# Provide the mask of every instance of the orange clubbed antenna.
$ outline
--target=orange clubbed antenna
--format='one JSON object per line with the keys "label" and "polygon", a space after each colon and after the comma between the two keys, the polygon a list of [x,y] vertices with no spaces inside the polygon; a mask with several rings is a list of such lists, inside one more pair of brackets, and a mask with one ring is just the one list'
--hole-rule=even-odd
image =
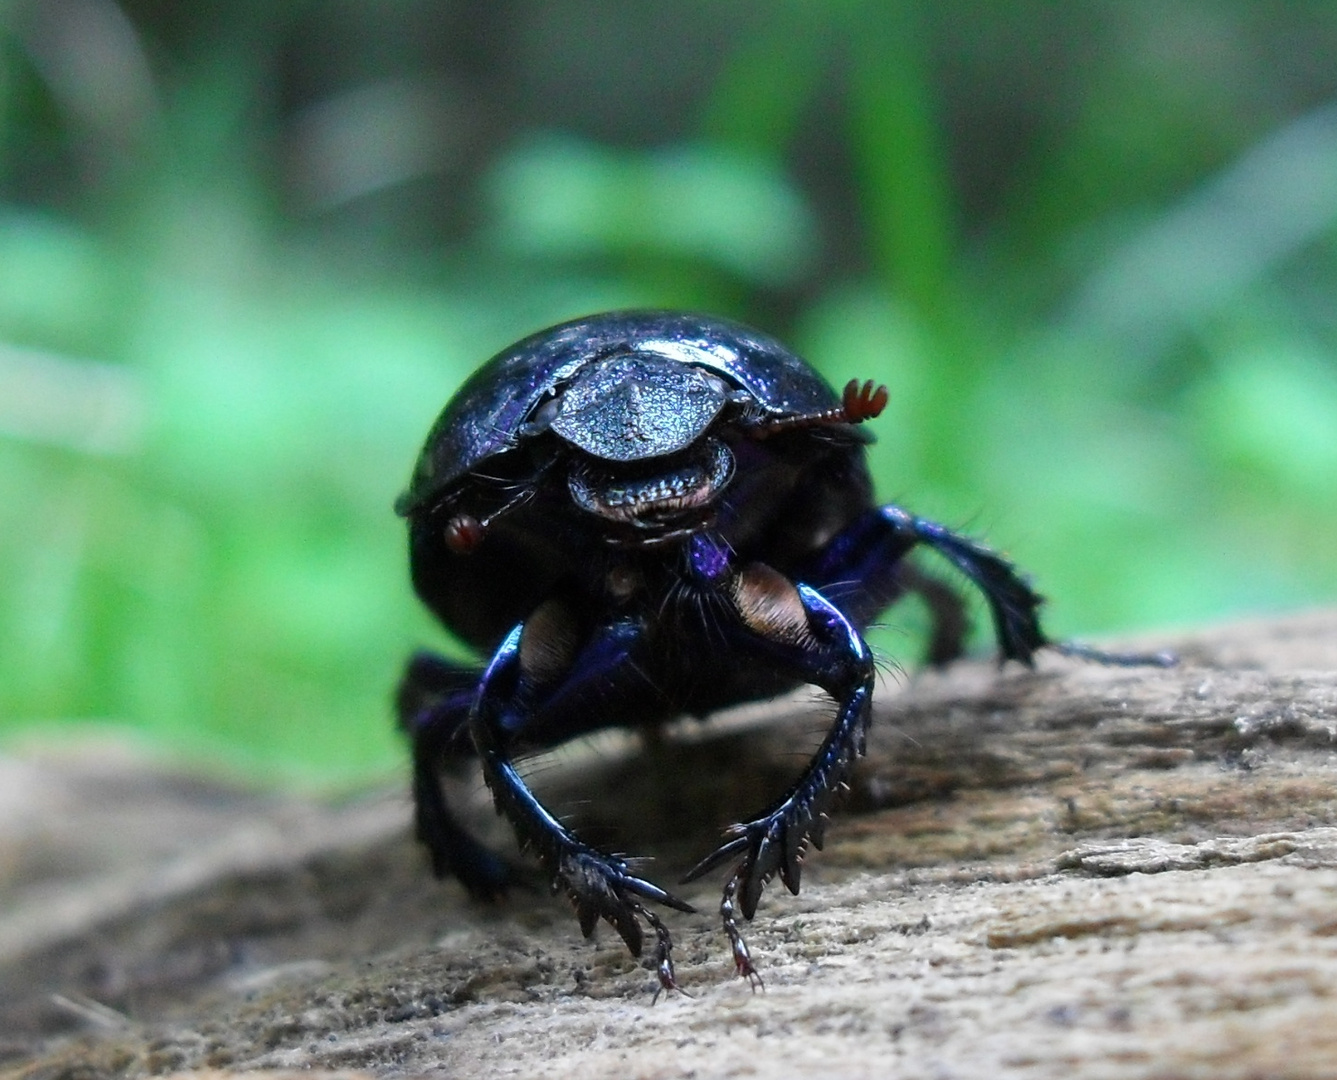
{"label": "orange clubbed antenna", "polygon": [[885,385],[869,380],[861,382],[856,377],[844,387],[840,406],[812,413],[761,420],[751,431],[755,438],[765,438],[784,432],[813,427],[844,424],[858,424],[879,416],[888,404],[889,393]]}

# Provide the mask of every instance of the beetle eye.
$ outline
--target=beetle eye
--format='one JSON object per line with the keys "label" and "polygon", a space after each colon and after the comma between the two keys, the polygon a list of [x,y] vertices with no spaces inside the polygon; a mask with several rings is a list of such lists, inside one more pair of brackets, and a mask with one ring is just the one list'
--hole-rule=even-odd
{"label": "beetle eye", "polygon": [[449,519],[444,530],[444,539],[447,547],[457,555],[466,555],[472,553],[481,542],[485,534],[485,526],[470,514],[458,514]]}
{"label": "beetle eye", "polygon": [[711,386],[721,397],[728,398],[736,392],[734,387],[721,377],[703,369],[697,368],[698,373],[707,385]]}
{"label": "beetle eye", "polygon": [[526,427],[535,432],[543,431],[549,428],[559,413],[563,399],[561,395],[554,395],[537,408]]}

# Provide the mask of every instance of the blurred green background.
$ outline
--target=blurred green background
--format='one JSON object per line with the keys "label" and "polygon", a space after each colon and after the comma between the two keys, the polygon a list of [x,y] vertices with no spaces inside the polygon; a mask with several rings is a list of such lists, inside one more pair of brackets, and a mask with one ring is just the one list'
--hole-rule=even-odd
{"label": "blurred green background", "polygon": [[[0,0],[0,734],[94,723],[131,727],[159,747],[275,778],[333,785],[393,771],[403,754],[390,719],[389,690],[410,647],[443,640],[409,594],[402,526],[389,509],[434,415],[469,370],[513,339],[562,318],[627,304],[698,308],[743,318],[787,340],[836,381],[873,376],[893,391],[873,453],[882,494],[1004,546],[1051,596],[1050,629],[1063,636],[1179,625],[1332,601],[1337,593],[1337,11],[1331,0],[1040,2],[477,0],[194,0]],[[886,631],[881,646],[914,654],[907,631]]]}

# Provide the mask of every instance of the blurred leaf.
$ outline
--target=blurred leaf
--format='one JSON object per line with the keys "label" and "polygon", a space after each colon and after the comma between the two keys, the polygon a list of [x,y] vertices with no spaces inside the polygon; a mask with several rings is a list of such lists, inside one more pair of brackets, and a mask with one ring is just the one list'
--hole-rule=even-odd
{"label": "blurred leaf", "polygon": [[1329,105],[1291,122],[1268,136],[1174,204],[1153,217],[1105,255],[1089,281],[1081,289],[1069,316],[1070,323],[1092,332],[1120,336],[1145,353],[1161,348],[1169,334],[1213,316],[1264,278],[1273,268],[1337,226],[1337,105]]}
{"label": "blurred leaf", "polygon": [[0,204],[0,340],[35,344],[99,358],[105,355],[107,340],[115,325],[112,309],[117,296],[116,268],[100,240],[71,222],[50,215]]}
{"label": "blurred leaf", "polygon": [[644,154],[620,153],[559,136],[525,140],[499,162],[489,181],[499,243],[525,255],[571,259],[635,254],[707,261],[754,284],[775,286],[800,279],[816,253],[816,234],[812,212],[778,167],[767,159],[720,147],[680,146]]}
{"label": "blurred leaf", "polygon": [[712,90],[701,125],[704,135],[716,142],[777,157],[788,147],[797,130],[803,110],[809,106],[835,35],[839,6],[810,0],[782,0],[773,4],[762,21],[734,50]]}
{"label": "blurred leaf", "polygon": [[1248,484],[1255,494],[1265,497],[1270,489],[1307,502],[1337,508],[1337,358],[1304,351],[1296,341],[1280,341],[1251,347],[1220,358],[1216,373],[1198,386],[1193,399],[1193,414],[1201,444],[1227,468],[1233,484]]}

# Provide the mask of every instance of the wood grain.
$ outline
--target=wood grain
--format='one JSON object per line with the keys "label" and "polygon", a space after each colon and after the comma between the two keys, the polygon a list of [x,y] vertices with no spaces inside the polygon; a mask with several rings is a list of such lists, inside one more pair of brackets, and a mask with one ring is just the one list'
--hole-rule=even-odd
{"label": "wood grain", "polygon": [[[256,793],[194,778],[105,747],[0,760],[0,1072],[25,1078],[126,1077],[199,1070],[354,1070],[367,1075],[654,1077],[733,1075],[1099,1077],[1320,1077],[1337,1068],[1337,613],[1327,611],[1129,644],[1180,651],[1176,669],[1105,669],[1053,656],[1034,673],[977,663],[884,683],[868,754],[822,852],[811,854],[797,899],[773,882],[747,935],[767,987],[755,995],[733,975],[716,917],[718,882],[685,890],[701,914],[669,917],[684,994],[652,1001],[653,974],[630,959],[610,931],[584,942],[562,900],[520,892],[495,909],[469,904],[455,885],[433,882],[408,834],[409,806],[399,786],[332,805]],[[823,703],[806,696],[676,727],[651,746],[615,735],[532,764],[544,797],[602,842],[657,857],[646,873],[666,886],[713,844],[721,825],[760,806],[782,789],[820,733]],[[460,786],[495,830],[475,778]]]}

